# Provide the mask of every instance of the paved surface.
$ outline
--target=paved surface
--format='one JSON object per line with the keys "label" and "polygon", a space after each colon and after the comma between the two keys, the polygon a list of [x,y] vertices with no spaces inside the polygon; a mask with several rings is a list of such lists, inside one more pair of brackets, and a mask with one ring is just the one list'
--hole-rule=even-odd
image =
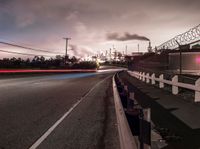
{"label": "paved surface", "polygon": [[[139,103],[144,107],[150,107],[152,112],[152,120],[155,125],[155,128],[164,136],[167,141],[168,145],[164,149],[200,149],[200,140],[199,142],[200,134],[200,121],[199,117],[200,113],[200,106],[190,102],[184,100],[179,96],[172,95],[171,93],[153,86],[145,83],[130,76],[126,72],[120,74],[120,76],[129,87],[130,91],[135,93],[135,97]],[[160,130],[165,129],[164,133]]]}
{"label": "paved surface", "polygon": [[6,79],[1,79],[0,82],[0,149],[26,149],[30,147],[51,127],[67,112],[72,108],[75,103],[81,101],[43,141],[39,144],[38,148],[45,149],[60,149],[97,148],[101,149],[106,148],[119,148],[118,134],[117,130],[115,112],[112,93],[111,81],[113,72],[105,72],[107,73],[83,74],[66,74],[46,76],[28,77],[24,78]]}

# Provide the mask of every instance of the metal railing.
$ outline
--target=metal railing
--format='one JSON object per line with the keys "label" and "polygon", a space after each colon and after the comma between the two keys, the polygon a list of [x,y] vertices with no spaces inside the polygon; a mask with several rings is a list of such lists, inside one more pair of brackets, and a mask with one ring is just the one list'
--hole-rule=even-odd
{"label": "metal railing", "polygon": [[164,75],[162,74],[160,74],[158,78],[154,75],[156,74],[154,73],[150,75],[150,73],[141,72],[133,71],[128,71],[129,74],[134,77],[138,79],[144,81],[142,82],[151,83],[153,86],[157,81],[159,84],[159,88],[164,88],[165,84],[171,85],[172,87],[172,94],[177,95],[179,92],[179,88],[183,88],[187,89],[192,90],[195,92],[194,102],[200,102],[200,78],[196,80],[194,84],[185,83],[181,82],[178,81],[178,75],[173,76],[171,79],[172,80],[168,80],[164,79]]}
{"label": "metal railing", "polygon": [[116,83],[115,82],[115,76],[113,76],[113,92],[114,98],[115,108],[117,119],[118,128],[120,144],[120,148],[123,149],[137,149],[137,147],[136,143],[132,134],[127,120],[125,115],[123,107],[121,101],[120,96],[118,92]]}

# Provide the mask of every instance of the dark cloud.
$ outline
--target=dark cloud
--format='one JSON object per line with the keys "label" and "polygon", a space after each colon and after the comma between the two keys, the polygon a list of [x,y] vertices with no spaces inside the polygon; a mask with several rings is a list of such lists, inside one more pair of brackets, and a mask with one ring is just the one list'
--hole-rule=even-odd
{"label": "dark cloud", "polygon": [[136,34],[131,34],[127,32],[125,33],[123,33],[125,34],[121,36],[121,35],[118,34],[120,33],[108,33],[107,35],[107,39],[110,40],[124,41],[133,40],[148,41],[150,40],[147,38],[148,37],[138,35]]}

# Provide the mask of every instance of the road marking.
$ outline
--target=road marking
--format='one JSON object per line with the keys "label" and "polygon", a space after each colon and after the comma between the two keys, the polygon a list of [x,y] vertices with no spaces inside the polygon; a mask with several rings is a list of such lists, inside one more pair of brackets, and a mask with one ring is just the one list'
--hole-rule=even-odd
{"label": "road marking", "polygon": [[56,121],[56,123],[52,126],[38,139],[29,149],[35,149],[46,139],[59,124],[73,111],[85,98],[87,96],[100,84],[110,77],[109,75],[108,77],[107,77],[104,79],[100,81],[95,85],[82,97],[65,113],[60,119]]}

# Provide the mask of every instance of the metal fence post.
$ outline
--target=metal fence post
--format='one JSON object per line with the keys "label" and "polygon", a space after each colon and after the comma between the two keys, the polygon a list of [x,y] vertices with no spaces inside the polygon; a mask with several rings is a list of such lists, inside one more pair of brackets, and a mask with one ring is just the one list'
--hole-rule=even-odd
{"label": "metal fence post", "polygon": [[176,86],[176,83],[178,83],[178,76],[176,74],[172,79],[172,94],[177,95],[179,91],[178,88],[178,86]]}
{"label": "metal fence post", "polygon": [[[199,91],[195,91],[195,102],[200,102],[200,92]],[[200,88],[200,77],[197,81],[196,79],[195,85],[195,89],[196,89]]]}
{"label": "metal fence post", "polygon": [[164,79],[164,75],[162,73],[159,77],[160,81],[159,82],[159,88],[164,88],[164,83],[162,82]]}

